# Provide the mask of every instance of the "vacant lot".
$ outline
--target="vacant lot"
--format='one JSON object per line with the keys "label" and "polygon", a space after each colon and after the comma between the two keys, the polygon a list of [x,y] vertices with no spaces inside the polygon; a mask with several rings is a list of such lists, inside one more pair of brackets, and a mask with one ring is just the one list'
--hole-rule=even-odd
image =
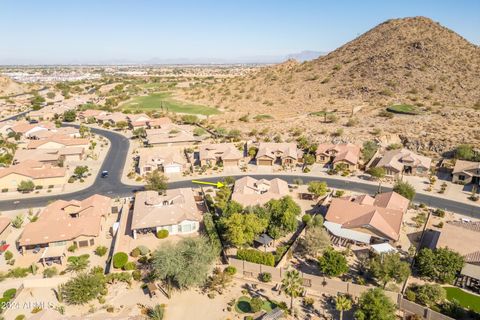
{"label": "vacant lot", "polygon": [[463,290],[459,288],[453,287],[444,287],[447,293],[447,299],[451,301],[454,299],[458,301],[460,305],[466,308],[468,308],[476,312],[480,312],[480,296],[468,293]]}
{"label": "vacant lot", "polygon": [[122,105],[121,106],[122,109],[136,110],[147,111],[160,110],[178,113],[207,115],[211,115],[220,113],[217,109],[201,105],[184,103],[171,98],[171,93],[152,93],[152,94],[145,96],[134,97]]}

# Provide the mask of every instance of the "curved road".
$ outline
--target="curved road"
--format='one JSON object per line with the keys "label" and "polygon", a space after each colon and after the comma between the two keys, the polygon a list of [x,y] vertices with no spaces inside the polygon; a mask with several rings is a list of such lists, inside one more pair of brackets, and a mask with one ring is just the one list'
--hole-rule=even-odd
{"label": "curved road", "polygon": [[[10,200],[0,201],[0,210],[8,210],[43,206],[50,201],[60,199],[66,200],[77,199],[83,199],[97,193],[109,196],[131,196],[135,190],[142,189],[138,186],[122,184],[121,179],[122,173],[128,154],[129,144],[129,140],[122,135],[111,131],[96,128],[92,128],[91,131],[96,134],[101,135],[108,139],[111,145],[109,150],[93,185],[82,190],[65,194],[28,198],[22,199],[19,195],[19,203],[15,204],[16,200]],[[326,177],[298,175],[290,175],[248,174],[260,178],[271,179],[280,177],[289,183],[293,183],[295,179],[300,179],[306,183],[313,180],[319,180],[327,182],[329,187],[373,194],[377,191],[378,186],[358,181],[347,181],[330,177]],[[417,194],[414,201],[418,203],[425,203],[430,206],[447,210],[474,217],[480,218],[480,206],[475,205],[423,194]],[[184,181],[178,181],[169,183],[169,188],[191,187],[195,186],[188,180]],[[215,182],[220,178],[216,177],[212,178],[196,179],[211,182]],[[109,171],[109,176],[101,179],[100,172],[104,170]],[[382,187],[382,191],[388,191],[392,188],[386,187]],[[70,124],[64,125],[78,127],[78,125]],[[237,178],[245,175],[233,175]]]}

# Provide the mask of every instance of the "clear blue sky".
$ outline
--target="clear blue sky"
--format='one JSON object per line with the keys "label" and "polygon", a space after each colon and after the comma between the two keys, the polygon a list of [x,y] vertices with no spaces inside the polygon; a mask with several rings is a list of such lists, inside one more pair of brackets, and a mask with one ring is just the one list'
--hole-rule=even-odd
{"label": "clear blue sky", "polygon": [[480,44],[480,1],[476,0],[404,0],[400,1],[380,0],[376,1],[360,0],[356,1],[274,0],[163,1],[131,0],[30,0],[0,0],[0,64],[19,63],[59,63],[112,61],[121,59],[142,61],[154,58],[211,58],[232,59],[247,57],[284,55],[305,50],[330,51],[387,19],[420,15],[427,16],[454,30],[475,44]]}

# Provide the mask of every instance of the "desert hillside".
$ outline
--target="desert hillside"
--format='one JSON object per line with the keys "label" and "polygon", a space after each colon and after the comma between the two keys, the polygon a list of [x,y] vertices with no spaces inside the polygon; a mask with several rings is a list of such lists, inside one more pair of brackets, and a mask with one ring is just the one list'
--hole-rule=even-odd
{"label": "desert hillside", "polygon": [[0,96],[7,96],[21,93],[25,91],[24,87],[20,84],[14,81],[9,78],[4,76],[0,76]]}
{"label": "desert hillside", "polygon": [[[355,142],[375,137],[396,136],[413,149],[431,151],[437,153],[447,151],[456,143],[478,143],[480,136],[478,129],[464,130],[465,123],[480,120],[480,48],[454,32],[425,17],[414,17],[386,21],[327,55],[311,61],[302,63],[290,61],[277,65],[263,68],[256,72],[245,76],[227,80],[213,86],[195,87],[183,93],[186,99],[221,107],[226,111],[223,120],[231,122],[246,114],[252,119],[259,114],[269,116],[261,118],[270,120],[238,124],[246,130],[267,127],[271,131],[281,133],[293,127],[304,127],[306,133],[320,140],[341,139]],[[408,104],[417,109],[420,114],[413,116],[385,114],[385,108],[394,104]],[[333,112],[338,120],[328,123],[321,117],[312,117],[310,113],[321,111]],[[335,133],[341,126],[343,133]]]}

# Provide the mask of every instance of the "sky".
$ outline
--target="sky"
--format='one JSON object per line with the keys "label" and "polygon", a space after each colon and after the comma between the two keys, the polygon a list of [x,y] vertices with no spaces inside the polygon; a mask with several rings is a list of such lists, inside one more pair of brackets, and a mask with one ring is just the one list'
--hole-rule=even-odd
{"label": "sky", "polygon": [[79,1],[59,0],[0,0],[0,64],[46,64],[147,62],[176,61],[181,59],[203,61],[223,60],[229,62],[266,59],[309,50],[324,52],[333,50],[387,19],[422,15],[430,18],[455,31],[473,43],[480,45],[480,0],[404,0],[400,1],[378,0],[341,0],[331,1],[309,0],[227,0],[209,1],[177,0],[173,1],[123,0],[83,0]]}

